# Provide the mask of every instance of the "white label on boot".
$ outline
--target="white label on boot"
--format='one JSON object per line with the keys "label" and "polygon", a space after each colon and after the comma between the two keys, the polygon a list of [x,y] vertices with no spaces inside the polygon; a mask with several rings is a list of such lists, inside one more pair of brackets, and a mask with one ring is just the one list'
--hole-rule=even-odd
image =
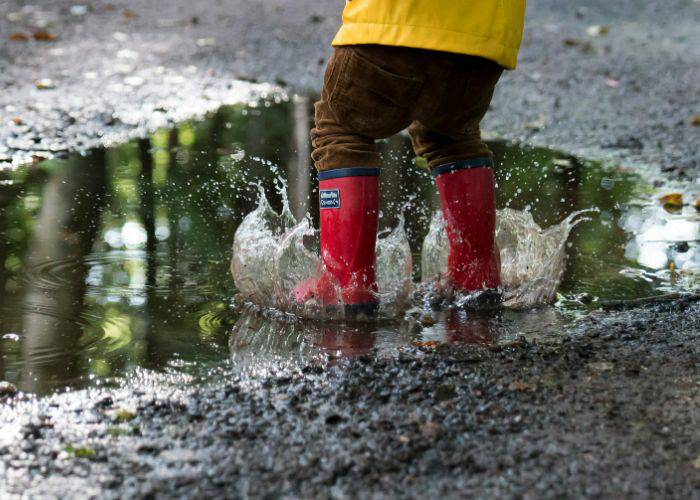
{"label": "white label on boot", "polygon": [[321,209],[340,208],[341,205],[339,189],[333,189],[329,190],[320,190],[320,199],[319,204]]}

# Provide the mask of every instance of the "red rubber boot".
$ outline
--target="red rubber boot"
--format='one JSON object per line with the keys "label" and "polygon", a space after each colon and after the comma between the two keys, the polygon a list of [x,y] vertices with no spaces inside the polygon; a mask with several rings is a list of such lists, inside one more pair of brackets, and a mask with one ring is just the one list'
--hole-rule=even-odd
{"label": "red rubber boot", "polygon": [[325,306],[338,306],[336,286],[340,287],[342,301],[346,314],[375,314],[377,307],[377,286],[375,280],[375,251],[379,206],[378,183],[379,168],[343,168],[318,173],[319,191],[321,254],[325,269],[319,278],[302,282],[292,291],[296,302],[302,304],[314,297]]}
{"label": "red rubber boot", "polygon": [[439,194],[449,242],[449,250],[447,278],[456,289],[467,292],[486,290],[495,291],[501,285],[500,272],[500,256],[495,240],[496,209],[495,204],[495,184],[491,158],[477,158],[435,167],[433,173]]}

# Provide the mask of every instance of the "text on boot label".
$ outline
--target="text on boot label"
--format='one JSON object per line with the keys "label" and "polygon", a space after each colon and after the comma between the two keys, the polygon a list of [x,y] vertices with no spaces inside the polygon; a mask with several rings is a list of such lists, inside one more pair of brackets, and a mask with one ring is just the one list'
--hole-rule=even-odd
{"label": "text on boot label", "polygon": [[340,208],[341,204],[340,197],[340,193],[338,189],[334,189],[330,190],[320,190],[320,200],[319,204],[321,209]]}

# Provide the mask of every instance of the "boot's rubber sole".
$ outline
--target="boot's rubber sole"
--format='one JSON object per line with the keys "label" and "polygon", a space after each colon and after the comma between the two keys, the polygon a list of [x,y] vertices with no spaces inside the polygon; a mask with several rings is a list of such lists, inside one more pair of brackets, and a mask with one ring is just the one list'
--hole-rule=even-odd
{"label": "boot's rubber sole", "polygon": [[489,289],[474,293],[464,302],[464,306],[469,309],[486,310],[499,308],[503,301],[503,297],[501,292],[495,289]]}

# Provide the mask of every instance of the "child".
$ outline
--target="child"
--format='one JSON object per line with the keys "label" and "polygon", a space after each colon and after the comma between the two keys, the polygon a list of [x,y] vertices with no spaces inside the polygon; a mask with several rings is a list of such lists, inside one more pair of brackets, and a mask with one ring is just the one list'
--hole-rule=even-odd
{"label": "child", "polygon": [[302,303],[313,297],[329,307],[337,302],[334,283],[340,286],[345,311],[370,313],[376,309],[375,248],[378,213],[378,180],[380,159],[375,140],[393,135],[407,127],[416,154],[425,157],[436,181],[450,245],[447,278],[454,289],[469,292],[498,289],[500,282],[500,258],[495,242],[495,191],[491,153],[481,140],[479,124],[487,110],[496,84],[504,68],[514,69],[523,29],[525,0],[347,0],[343,15],[343,25],[333,41],[334,51],[326,70],[321,98],[315,105],[315,127],[311,132],[313,151],[312,156],[319,174],[321,249],[325,270],[319,279],[300,283],[294,291],[295,299]]}

